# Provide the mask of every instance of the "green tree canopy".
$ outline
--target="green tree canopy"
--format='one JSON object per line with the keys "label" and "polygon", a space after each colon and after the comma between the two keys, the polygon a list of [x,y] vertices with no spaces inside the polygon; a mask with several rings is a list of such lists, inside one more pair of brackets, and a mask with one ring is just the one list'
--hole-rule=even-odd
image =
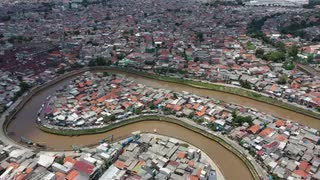
{"label": "green tree canopy", "polygon": [[279,77],[278,84],[282,84],[282,85],[286,84],[288,79],[287,75],[283,75]]}
{"label": "green tree canopy", "polygon": [[264,54],[264,50],[260,48],[258,48],[255,52],[256,57],[261,58],[262,58]]}

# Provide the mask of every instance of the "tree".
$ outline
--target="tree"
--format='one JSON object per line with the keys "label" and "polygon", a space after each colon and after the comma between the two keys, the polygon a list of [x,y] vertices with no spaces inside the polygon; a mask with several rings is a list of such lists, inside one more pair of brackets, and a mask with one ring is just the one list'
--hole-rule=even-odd
{"label": "tree", "polygon": [[154,60],[147,60],[143,62],[147,65],[149,65],[154,66],[156,63]]}
{"label": "tree", "polygon": [[20,86],[21,90],[19,91],[25,92],[31,88],[31,87],[28,83],[24,82],[21,82],[19,86]]}
{"label": "tree", "polygon": [[100,66],[105,66],[106,64],[106,60],[104,58],[100,57],[99,56],[96,60],[97,65]]}
{"label": "tree", "polygon": [[121,54],[117,54],[117,59],[121,60],[126,56],[124,54],[120,53]]}
{"label": "tree", "polygon": [[199,118],[195,120],[197,124],[201,124],[205,121],[201,118]]}
{"label": "tree", "polygon": [[283,75],[279,77],[278,84],[279,84],[283,85],[287,83],[287,79],[288,79],[287,75]]}
{"label": "tree", "polygon": [[13,101],[15,101],[18,97],[22,96],[25,92],[29,90],[31,87],[28,83],[24,82],[21,82],[19,86],[20,86],[20,90],[17,92],[16,93],[14,97],[13,96]]}
{"label": "tree", "polygon": [[193,119],[193,118],[195,114],[196,113],[192,112],[188,115],[188,119]]}
{"label": "tree", "polygon": [[241,116],[235,115],[237,116],[233,117],[233,124],[235,124],[241,126],[245,123],[249,123],[247,124],[251,125],[253,124],[253,120],[251,116]]}
{"label": "tree", "polygon": [[141,114],[141,112],[142,112],[140,108],[134,108],[133,113],[136,114]]}
{"label": "tree", "polygon": [[197,32],[196,35],[197,33],[197,37],[200,42],[204,41],[204,37],[202,32]]}
{"label": "tree", "polygon": [[264,59],[270,61],[277,62],[281,62],[285,60],[285,53],[281,51],[273,51],[271,52],[270,52],[264,55],[263,58]]}
{"label": "tree", "polygon": [[105,115],[103,118],[104,122],[109,123],[107,122],[112,122],[116,120],[116,118],[114,114],[110,114],[112,115],[107,116],[109,115]]}
{"label": "tree", "polygon": [[182,55],[182,56],[187,62],[188,59],[185,48],[184,51]]}
{"label": "tree", "polygon": [[237,112],[235,110],[232,112],[232,116],[234,120],[237,116]]}
{"label": "tree", "polygon": [[237,126],[236,125],[236,123],[237,113],[235,109],[232,113],[232,119],[233,117],[232,126],[233,127]]}
{"label": "tree", "polygon": [[56,160],[57,163],[63,165],[64,164],[65,154],[62,154],[62,156],[57,157]]}
{"label": "tree", "polygon": [[295,67],[294,63],[291,61],[287,62],[285,62],[283,66],[284,69],[289,70],[293,70]]}
{"label": "tree", "polygon": [[109,74],[108,72],[103,72],[103,76],[105,77],[110,75]]}
{"label": "tree", "polygon": [[107,59],[102,57],[98,57],[96,60],[96,65],[101,66],[106,66],[111,65],[111,61]]}
{"label": "tree", "polygon": [[277,42],[275,45],[275,46],[280,52],[284,52],[285,53],[286,52],[286,48],[284,43],[282,42]]}
{"label": "tree", "polygon": [[245,81],[241,79],[239,82],[240,82],[241,87],[248,89],[251,89],[251,87],[250,83],[246,80]]}
{"label": "tree", "polygon": [[292,57],[296,57],[298,53],[298,47],[297,46],[293,46],[289,48],[288,51],[288,55]]}
{"label": "tree", "polygon": [[264,53],[264,49],[258,48],[255,53],[256,57],[261,58],[263,57]]}
{"label": "tree", "polygon": [[216,131],[218,128],[216,124],[214,123],[210,123],[208,124],[208,128],[209,128],[214,131]]}
{"label": "tree", "polygon": [[311,53],[310,55],[308,55],[307,59],[308,63],[312,63],[314,59],[314,57]]}
{"label": "tree", "polygon": [[247,45],[247,49],[251,50],[255,50],[256,47],[255,46],[252,42],[248,42]]}
{"label": "tree", "polygon": [[154,103],[150,103],[149,106],[150,109],[153,110],[156,108],[155,104]]}

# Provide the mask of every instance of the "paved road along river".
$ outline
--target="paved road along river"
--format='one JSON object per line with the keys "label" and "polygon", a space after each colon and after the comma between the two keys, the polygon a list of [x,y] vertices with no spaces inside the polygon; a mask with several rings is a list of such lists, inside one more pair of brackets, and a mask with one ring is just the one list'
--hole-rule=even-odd
{"label": "paved road along river", "polygon": [[[57,150],[66,150],[71,148],[71,145],[88,145],[97,143],[97,142],[112,133],[116,137],[123,137],[129,134],[133,131],[139,130],[147,132],[151,132],[156,128],[158,133],[174,137],[188,142],[198,147],[207,153],[220,167],[227,179],[239,179],[240,176],[243,179],[252,179],[252,177],[245,165],[240,159],[217,143],[194,132],[192,132],[178,125],[162,122],[153,121],[133,124],[116,129],[102,134],[71,137],[59,136],[45,133],[38,129],[35,122],[37,117],[37,113],[42,104],[47,96],[51,94],[68,83],[71,78],[68,78],[55,84],[38,93],[17,113],[15,117],[10,123],[7,128],[7,135],[14,140],[19,141],[20,136],[23,136],[37,143],[44,144],[49,148]],[[310,117],[277,107],[242,97],[225,93],[195,88],[183,85],[155,80],[127,73],[117,72],[125,75],[139,83],[153,87],[170,89],[176,91],[187,91],[199,95],[213,97],[221,100],[255,108],[264,112],[272,114],[281,117],[290,119],[315,128],[320,128],[320,121]]]}

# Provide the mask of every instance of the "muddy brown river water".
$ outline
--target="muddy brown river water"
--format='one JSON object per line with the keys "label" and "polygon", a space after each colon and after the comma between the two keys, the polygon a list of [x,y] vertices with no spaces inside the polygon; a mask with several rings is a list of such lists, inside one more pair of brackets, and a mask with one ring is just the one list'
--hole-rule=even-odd
{"label": "muddy brown river water", "polygon": [[[178,125],[166,122],[153,121],[141,122],[125,126],[102,134],[78,136],[71,137],[67,136],[60,136],[46,133],[38,129],[36,126],[37,113],[46,97],[65,85],[68,84],[71,78],[67,78],[45,89],[38,93],[16,114],[15,118],[8,124],[7,131],[9,137],[19,142],[21,136],[25,137],[36,143],[45,144],[49,149],[60,150],[70,150],[72,145],[77,145],[84,146],[94,144],[111,134],[116,138],[124,137],[130,134],[131,132],[139,130],[145,132],[152,132],[155,128],[161,134],[177,138],[190,143],[196,146],[208,154],[218,165],[227,179],[253,179],[249,171],[245,165],[238,157],[217,143],[199,134]],[[275,106],[239,96],[220,92],[196,88],[185,85],[155,80],[140,76],[121,72],[115,72],[117,73],[125,75],[129,78],[134,80],[138,83],[157,88],[164,88],[180,92],[183,91],[187,91],[194,94],[215,98],[226,102],[233,103],[254,108],[273,115],[291,120],[315,128],[320,128],[320,121],[314,118],[310,117],[284,109]]]}

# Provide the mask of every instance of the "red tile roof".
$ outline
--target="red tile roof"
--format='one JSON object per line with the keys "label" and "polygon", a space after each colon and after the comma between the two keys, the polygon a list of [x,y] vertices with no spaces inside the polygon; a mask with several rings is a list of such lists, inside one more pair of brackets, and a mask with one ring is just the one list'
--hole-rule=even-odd
{"label": "red tile roof", "polygon": [[257,124],[253,125],[248,129],[248,132],[255,134],[256,133],[260,130],[260,126]]}
{"label": "red tile roof", "polygon": [[95,166],[94,168],[94,166],[87,163],[81,161],[77,161],[74,166],[76,170],[77,169],[79,171],[80,171],[88,175],[91,175],[94,171]]}
{"label": "red tile roof", "polygon": [[117,160],[114,164],[117,168],[122,169],[126,166],[125,165],[124,162],[123,162],[119,160]]}
{"label": "red tile roof", "polygon": [[76,180],[76,178],[79,174],[80,173],[76,170],[71,170],[73,171],[69,172],[66,178],[68,180]]}
{"label": "red tile roof", "polygon": [[271,128],[266,128],[258,134],[260,135],[258,136],[265,137],[272,133],[273,129]]}
{"label": "red tile roof", "polygon": [[194,167],[195,162],[193,161],[195,160],[191,160],[188,162],[188,166],[193,167]]}
{"label": "red tile roof", "polygon": [[279,121],[278,119],[275,123],[277,127],[285,126],[285,122],[284,121],[279,119]]}
{"label": "red tile roof", "polygon": [[299,169],[304,171],[308,168],[309,164],[308,162],[304,161],[300,161],[299,168]]}
{"label": "red tile roof", "polygon": [[66,179],[66,175],[65,174],[60,172],[56,172],[55,174],[56,176],[56,180],[65,180]]}
{"label": "red tile roof", "polygon": [[293,173],[298,175],[304,178],[305,180],[307,177],[308,175],[309,174],[302,170],[295,170]]}
{"label": "red tile roof", "polygon": [[277,138],[279,141],[287,141],[287,137],[284,135],[278,135]]}
{"label": "red tile roof", "polygon": [[183,159],[185,157],[185,153],[183,152],[179,152],[177,155],[178,158]]}

